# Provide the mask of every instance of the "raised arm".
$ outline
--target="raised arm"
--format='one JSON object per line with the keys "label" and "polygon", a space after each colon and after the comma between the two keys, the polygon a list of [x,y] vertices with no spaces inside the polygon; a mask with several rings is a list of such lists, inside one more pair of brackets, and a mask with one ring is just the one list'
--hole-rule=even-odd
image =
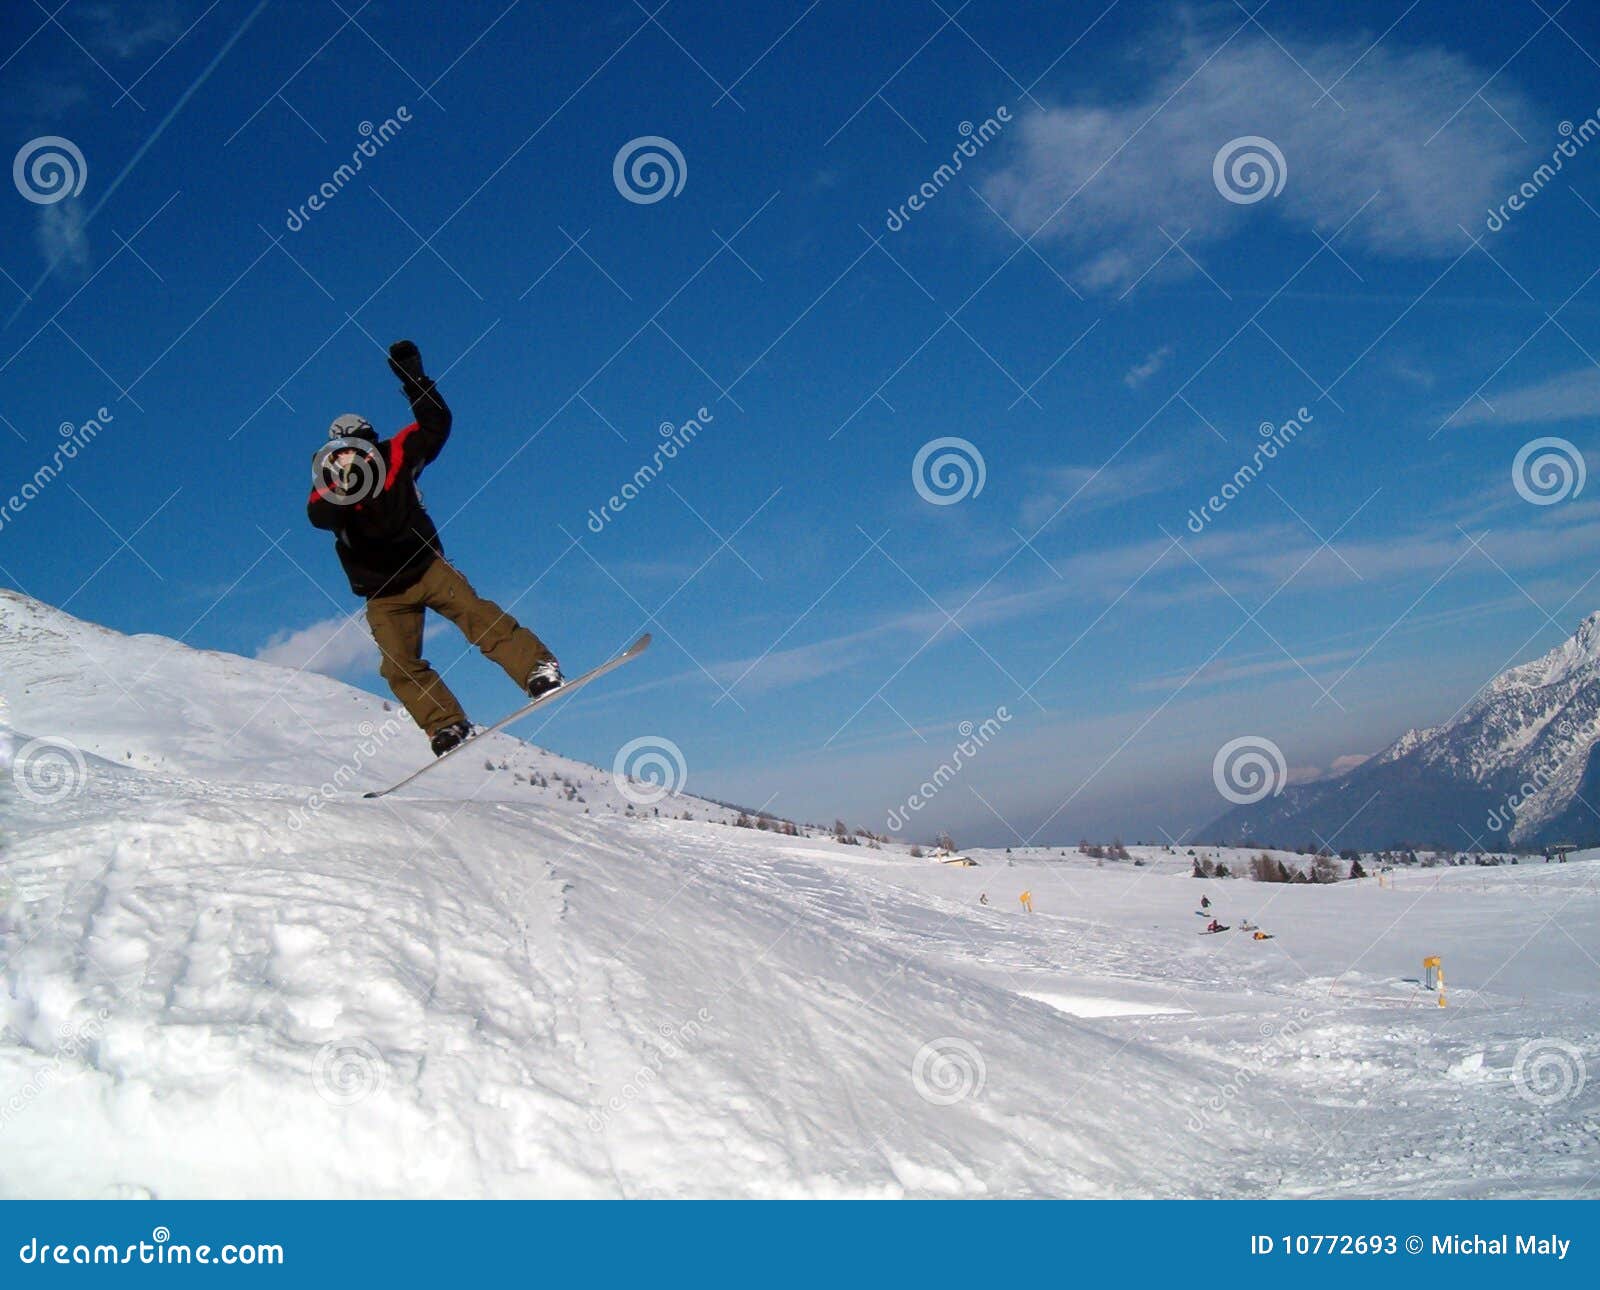
{"label": "raised arm", "polygon": [[401,389],[411,406],[416,426],[406,445],[407,456],[415,461],[417,470],[428,464],[438,455],[449,435],[452,423],[452,414],[432,381],[425,375],[418,347],[410,340],[400,340],[391,345],[389,352],[389,366],[401,382]]}

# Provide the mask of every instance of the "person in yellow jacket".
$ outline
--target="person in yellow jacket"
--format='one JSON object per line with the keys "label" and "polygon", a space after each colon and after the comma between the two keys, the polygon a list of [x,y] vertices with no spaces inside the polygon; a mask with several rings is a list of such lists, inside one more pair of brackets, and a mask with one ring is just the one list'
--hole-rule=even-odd
{"label": "person in yellow jacket", "polygon": [[1032,899],[1031,890],[1025,890],[1019,895],[1019,900],[1025,912],[1030,914],[1034,912]]}

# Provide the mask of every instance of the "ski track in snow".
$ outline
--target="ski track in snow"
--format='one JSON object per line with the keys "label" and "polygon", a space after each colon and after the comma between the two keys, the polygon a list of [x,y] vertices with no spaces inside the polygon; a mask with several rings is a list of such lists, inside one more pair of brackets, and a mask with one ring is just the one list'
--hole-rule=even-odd
{"label": "ski track in snow", "polygon": [[[1184,854],[1134,847],[1144,867],[1046,852],[974,852],[970,870],[883,850],[727,827],[730,811],[690,797],[631,814],[606,774],[496,735],[485,754],[404,796],[364,803],[358,793],[416,766],[423,740],[407,728],[298,829],[289,820],[368,728],[389,719],[378,699],[325,679],[94,628],[20,598],[0,593],[0,677],[16,745],[39,733],[72,738],[86,753],[82,790],[52,805],[0,788],[0,1194],[116,1196],[1357,1196],[1537,1196],[1591,1193],[1600,1172],[1599,863],[1400,872],[1395,885],[1279,886],[1192,880]],[[1259,922],[1277,938],[1195,937],[1202,891],[1226,923]],[[1445,955],[1449,1007],[1415,985],[1423,953]],[[1531,1042],[1573,1078],[1527,1095]]]}

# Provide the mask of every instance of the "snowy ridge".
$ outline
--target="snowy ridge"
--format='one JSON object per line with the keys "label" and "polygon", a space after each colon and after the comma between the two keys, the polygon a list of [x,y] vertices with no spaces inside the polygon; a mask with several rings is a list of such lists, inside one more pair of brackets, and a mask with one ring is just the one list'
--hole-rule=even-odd
{"label": "snowy ridge", "polygon": [[1377,756],[1341,777],[1291,789],[1258,805],[1232,810],[1203,833],[1207,837],[1236,840],[1249,836],[1297,844],[1338,834],[1337,846],[1376,847],[1427,845],[1461,848],[1600,842],[1600,818],[1584,806],[1589,786],[1600,788],[1600,771],[1593,754],[1600,737],[1600,612],[1583,619],[1573,636],[1539,658],[1511,667],[1496,677],[1453,718],[1438,727],[1409,731]]}
{"label": "snowy ridge", "polygon": [[1573,636],[1541,657],[1501,672],[1456,719],[1430,732],[1418,743],[1428,764],[1455,767],[1470,778],[1483,781],[1508,768],[1516,775],[1525,764],[1542,759],[1548,771],[1557,762],[1585,761],[1600,721],[1600,612],[1585,618]]}
{"label": "snowy ridge", "polygon": [[1397,760],[1405,756],[1435,736],[1438,728],[1410,729],[1386,749],[1377,754],[1372,760],[1375,765]]}
{"label": "snowy ridge", "polygon": [[[329,780],[363,790],[392,783],[430,760],[427,742],[398,705],[324,676],[186,646],[159,636],[125,635],[68,616],[16,592],[0,589],[0,727],[70,740],[85,752],[127,767],[217,784],[272,785],[305,798]],[[485,736],[472,751],[429,775],[429,793],[539,802],[567,812],[626,813],[633,808],[604,770],[530,746],[511,735]],[[730,821],[738,812],[690,795],[673,799],[674,812]],[[363,743],[376,745],[370,756],[359,753]]]}
{"label": "snowy ridge", "polygon": [[1491,682],[1490,691],[1546,686],[1567,680],[1580,673],[1591,674],[1600,664],[1600,611],[1584,619],[1572,637],[1540,658],[1508,670]]}

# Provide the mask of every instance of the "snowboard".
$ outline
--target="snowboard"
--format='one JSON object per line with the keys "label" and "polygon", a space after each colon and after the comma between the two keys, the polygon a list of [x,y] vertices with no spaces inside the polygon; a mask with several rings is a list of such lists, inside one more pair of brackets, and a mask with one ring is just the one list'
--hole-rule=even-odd
{"label": "snowboard", "polygon": [[1230,930],[1230,926],[1225,925],[1214,930],[1203,930],[1196,934],[1203,935],[1217,934]]}
{"label": "snowboard", "polygon": [[366,799],[380,798],[408,785],[435,767],[447,761],[485,736],[499,731],[548,703],[574,692],[588,683],[638,657],[651,643],[651,635],[647,632],[624,651],[589,671],[567,681],[560,686],[528,702],[491,725],[476,730],[453,748],[389,787],[364,793]]}

